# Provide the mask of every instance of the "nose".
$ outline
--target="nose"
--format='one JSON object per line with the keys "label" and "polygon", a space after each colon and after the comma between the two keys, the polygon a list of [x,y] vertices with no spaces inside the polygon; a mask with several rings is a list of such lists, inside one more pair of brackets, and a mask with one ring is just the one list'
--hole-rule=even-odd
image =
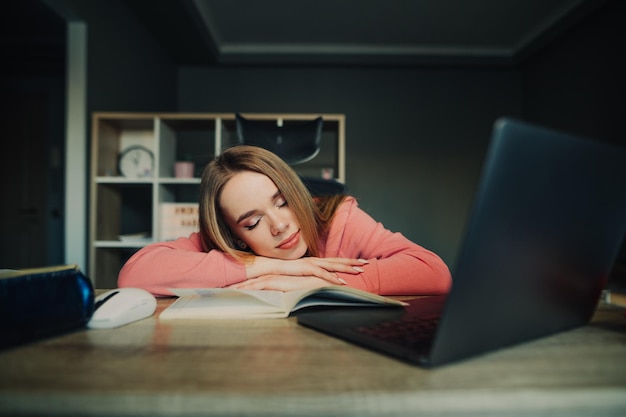
{"label": "nose", "polygon": [[288,222],[284,219],[279,218],[275,218],[271,220],[270,229],[271,232],[273,236],[276,236],[286,231],[288,227]]}

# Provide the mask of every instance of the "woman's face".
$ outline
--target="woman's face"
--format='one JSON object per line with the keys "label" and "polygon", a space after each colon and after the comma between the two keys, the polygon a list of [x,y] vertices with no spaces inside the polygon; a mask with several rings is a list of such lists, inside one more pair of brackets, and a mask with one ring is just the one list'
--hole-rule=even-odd
{"label": "woman's face", "polygon": [[249,171],[243,171],[234,175],[223,187],[219,203],[228,225],[236,237],[247,245],[256,255],[282,259],[297,259],[304,256],[308,248],[301,235],[300,226],[297,218],[276,186],[270,178],[262,174]]}

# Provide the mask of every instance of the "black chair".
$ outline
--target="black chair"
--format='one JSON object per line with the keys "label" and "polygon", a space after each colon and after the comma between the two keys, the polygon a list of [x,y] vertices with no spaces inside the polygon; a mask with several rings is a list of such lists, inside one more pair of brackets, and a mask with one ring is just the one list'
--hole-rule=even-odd
{"label": "black chair", "polygon": [[[296,165],[309,161],[317,156],[319,152],[323,125],[323,118],[319,117],[311,121],[287,124],[282,126],[266,122],[251,120],[236,112],[236,127],[239,144],[251,145],[261,147],[273,152],[290,165]],[[332,195],[346,193],[347,189],[345,185],[335,180],[301,176],[302,180],[313,196]]]}

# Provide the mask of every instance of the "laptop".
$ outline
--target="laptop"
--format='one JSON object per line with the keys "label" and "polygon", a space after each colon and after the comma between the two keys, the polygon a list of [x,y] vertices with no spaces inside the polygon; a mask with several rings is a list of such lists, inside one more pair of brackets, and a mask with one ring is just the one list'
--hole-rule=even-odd
{"label": "laptop", "polygon": [[626,148],[580,138],[508,118],[503,118],[496,121],[455,267],[452,272],[453,286],[448,296],[417,297],[407,308],[343,308],[306,311],[297,315],[299,324],[423,367],[440,366],[584,325],[590,320],[617,255],[626,230]]}

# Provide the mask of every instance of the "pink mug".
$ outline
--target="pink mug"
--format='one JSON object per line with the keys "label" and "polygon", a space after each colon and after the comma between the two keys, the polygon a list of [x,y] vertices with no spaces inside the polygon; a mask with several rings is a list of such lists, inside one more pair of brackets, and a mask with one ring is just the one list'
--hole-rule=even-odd
{"label": "pink mug", "polygon": [[175,163],[174,169],[175,171],[175,178],[193,178],[194,174],[194,163],[192,162],[180,161]]}

